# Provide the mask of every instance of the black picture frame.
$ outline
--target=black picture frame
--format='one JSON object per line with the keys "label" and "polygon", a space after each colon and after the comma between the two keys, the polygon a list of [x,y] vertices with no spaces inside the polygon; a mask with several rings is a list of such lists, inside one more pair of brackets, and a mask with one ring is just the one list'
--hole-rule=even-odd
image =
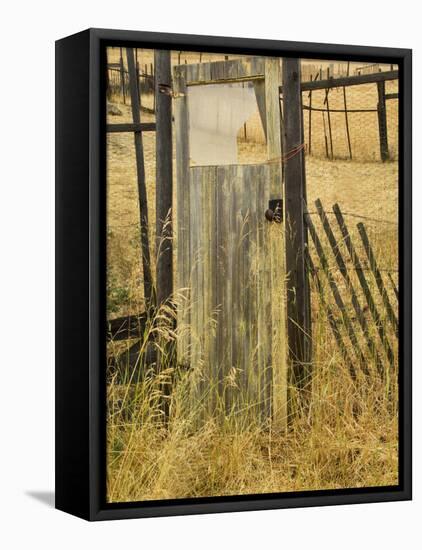
{"label": "black picture frame", "polygon": [[[410,49],[325,44],[98,29],[89,29],[56,42],[56,508],[88,520],[101,520],[299,507],[408,500],[412,498],[412,462],[411,341],[412,335],[411,300],[412,294],[411,263],[412,53]],[[105,497],[105,374],[103,367],[105,355],[105,75],[104,66],[105,48],[109,45],[292,57],[367,61],[398,64],[400,97],[399,116],[399,262],[400,289],[399,312],[400,347],[399,390],[399,486],[313,491],[293,493],[204,498],[116,504],[106,504]]]}

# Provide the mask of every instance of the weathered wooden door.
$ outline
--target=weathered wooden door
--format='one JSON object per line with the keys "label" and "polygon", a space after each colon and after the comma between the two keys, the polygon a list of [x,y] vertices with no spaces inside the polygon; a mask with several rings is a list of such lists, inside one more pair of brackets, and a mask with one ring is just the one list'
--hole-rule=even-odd
{"label": "weathered wooden door", "polygon": [[[282,203],[280,108],[279,104],[280,60],[272,58],[246,59],[174,67],[174,96],[176,136],[177,188],[177,287],[179,291],[178,320],[179,333],[178,360],[189,365],[192,372],[194,399],[212,414],[221,411],[236,418],[253,418],[260,422],[273,418],[281,428],[285,425],[287,406],[287,375],[285,341],[284,270],[283,249],[284,224],[267,221],[265,213],[271,201]],[[267,161],[257,164],[191,165],[189,135],[189,87],[237,82],[253,81],[267,144]]]}

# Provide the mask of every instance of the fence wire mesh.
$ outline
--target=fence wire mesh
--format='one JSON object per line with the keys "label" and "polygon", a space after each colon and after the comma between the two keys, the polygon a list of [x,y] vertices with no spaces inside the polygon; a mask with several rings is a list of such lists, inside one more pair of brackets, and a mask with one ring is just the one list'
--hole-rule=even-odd
{"label": "fence wire mesh", "polygon": [[[376,83],[320,90],[302,92],[304,132],[304,137],[308,153],[318,158],[339,159],[351,159],[361,161],[378,161],[380,157],[380,136],[377,106],[378,102],[378,93]],[[398,160],[398,98],[390,99],[386,98],[388,151],[390,160]],[[385,88],[385,94],[398,94],[398,80],[386,81]]]}

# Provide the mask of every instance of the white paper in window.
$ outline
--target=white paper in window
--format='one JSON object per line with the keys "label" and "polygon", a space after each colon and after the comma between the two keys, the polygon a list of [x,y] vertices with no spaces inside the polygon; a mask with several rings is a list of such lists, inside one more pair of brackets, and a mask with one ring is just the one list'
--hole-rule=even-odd
{"label": "white paper in window", "polygon": [[238,159],[237,148],[237,137],[239,130],[257,109],[257,104],[253,84],[246,82],[242,83],[193,86],[188,88],[189,130],[190,162],[197,165],[219,165],[236,164]]}

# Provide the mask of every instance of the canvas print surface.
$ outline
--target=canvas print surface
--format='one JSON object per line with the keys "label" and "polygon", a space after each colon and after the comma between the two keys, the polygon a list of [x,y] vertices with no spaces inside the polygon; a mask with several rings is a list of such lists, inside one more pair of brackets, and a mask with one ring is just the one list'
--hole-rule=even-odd
{"label": "canvas print surface", "polygon": [[398,485],[398,135],[399,97],[397,66],[353,61],[272,58],[228,54],[108,47],[106,73],[107,223],[107,404],[107,501],[112,503],[369,487]]}

